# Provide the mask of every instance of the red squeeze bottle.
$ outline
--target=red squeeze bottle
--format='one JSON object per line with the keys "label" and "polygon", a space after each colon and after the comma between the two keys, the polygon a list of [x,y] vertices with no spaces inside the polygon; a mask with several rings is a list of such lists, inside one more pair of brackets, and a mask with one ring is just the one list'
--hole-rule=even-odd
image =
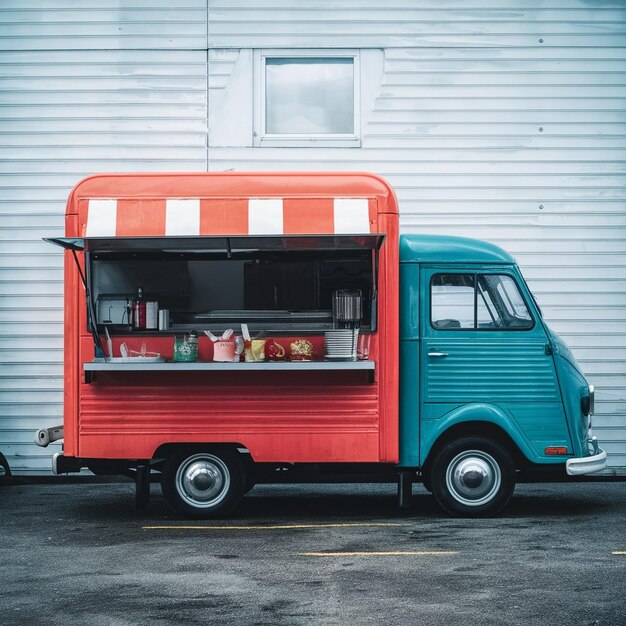
{"label": "red squeeze bottle", "polygon": [[146,329],[146,302],[143,295],[143,289],[139,286],[137,298],[134,303],[133,310],[133,327],[137,329]]}

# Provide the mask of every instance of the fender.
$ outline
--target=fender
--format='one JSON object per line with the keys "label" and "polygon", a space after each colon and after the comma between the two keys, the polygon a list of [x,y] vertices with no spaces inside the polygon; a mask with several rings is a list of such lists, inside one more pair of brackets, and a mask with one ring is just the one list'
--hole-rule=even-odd
{"label": "fender", "polygon": [[484,403],[474,403],[460,406],[453,409],[437,420],[421,420],[421,446],[420,444],[422,464],[428,456],[436,441],[452,427],[465,422],[486,422],[500,427],[510,438],[529,461],[536,463],[540,460],[511,417],[498,406]]}

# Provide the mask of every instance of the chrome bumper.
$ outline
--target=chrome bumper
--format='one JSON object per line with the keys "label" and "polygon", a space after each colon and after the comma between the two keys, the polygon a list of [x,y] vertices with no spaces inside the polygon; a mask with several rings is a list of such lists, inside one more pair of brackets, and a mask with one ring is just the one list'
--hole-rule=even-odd
{"label": "chrome bumper", "polygon": [[52,458],[52,470],[55,475],[60,475],[61,472],[59,471],[58,464],[59,457],[63,457],[63,453],[55,453]]}
{"label": "chrome bumper", "polygon": [[86,465],[85,461],[86,460],[74,457],[65,457],[63,453],[55,453],[52,458],[52,470],[55,475],[58,475],[70,473],[79,473],[82,467]]}
{"label": "chrome bumper", "polygon": [[568,475],[573,476],[586,475],[601,471],[607,467],[607,453],[599,448],[595,436],[589,442],[593,448],[593,454],[589,456],[577,458],[573,458],[566,461],[566,471]]}

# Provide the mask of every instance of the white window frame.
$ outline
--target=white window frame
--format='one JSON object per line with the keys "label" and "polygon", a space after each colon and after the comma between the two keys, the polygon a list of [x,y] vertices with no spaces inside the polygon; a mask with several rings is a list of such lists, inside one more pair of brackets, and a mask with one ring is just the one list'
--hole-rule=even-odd
{"label": "white window frame", "polygon": [[[254,56],[254,117],[253,142],[255,147],[361,147],[361,100],[359,51],[343,49],[268,49],[266,50],[256,50]],[[317,58],[321,59],[334,58],[349,58],[353,59],[354,105],[354,132],[345,134],[270,134],[266,132],[265,124],[266,116],[265,112],[266,98],[265,88],[266,84],[266,58]]]}

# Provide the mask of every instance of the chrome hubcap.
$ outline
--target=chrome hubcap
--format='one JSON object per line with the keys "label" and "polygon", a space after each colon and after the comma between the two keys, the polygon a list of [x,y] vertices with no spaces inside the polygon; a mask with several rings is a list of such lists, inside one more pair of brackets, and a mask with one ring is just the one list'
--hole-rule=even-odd
{"label": "chrome hubcap", "polygon": [[176,489],[183,500],[192,506],[202,508],[207,508],[215,506],[225,498],[230,486],[230,473],[225,463],[218,457],[208,453],[200,453],[191,456],[181,463],[176,474]]}
{"label": "chrome hubcap", "polygon": [[468,450],[457,455],[449,464],[446,473],[446,484],[449,492],[456,501],[468,506],[479,506],[487,503],[494,498],[500,488],[502,477],[500,467],[494,458],[486,452],[478,450]]}

